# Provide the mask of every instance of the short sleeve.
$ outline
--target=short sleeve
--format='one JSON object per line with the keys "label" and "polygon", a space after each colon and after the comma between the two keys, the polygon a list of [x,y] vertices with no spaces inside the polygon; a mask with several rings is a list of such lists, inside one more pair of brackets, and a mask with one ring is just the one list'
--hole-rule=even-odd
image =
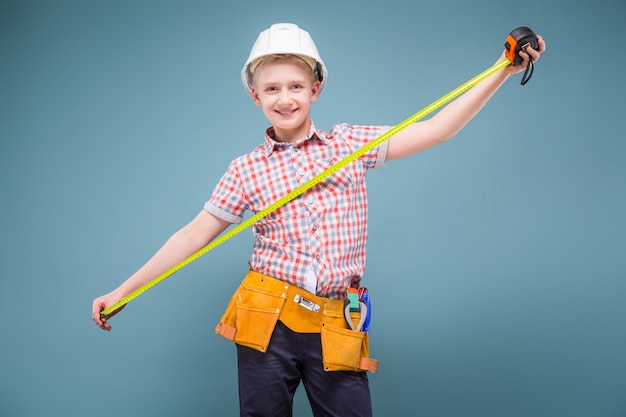
{"label": "short sleeve", "polygon": [[214,215],[222,219],[235,224],[241,223],[245,212],[249,206],[237,168],[237,162],[235,159],[230,165],[216,186],[210,198],[204,205],[204,209]]}
{"label": "short sleeve", "polygon": [[[337,124],[334,128],[336,135],[343,138],[349,145],[353,152],[359,149],[378,138],[390,129],[390,126],[366,126],[343,124]],[[367,168],[383,168],[386,158],[388,146],[388,141],[386,141],[370,150],[359,158]]]}

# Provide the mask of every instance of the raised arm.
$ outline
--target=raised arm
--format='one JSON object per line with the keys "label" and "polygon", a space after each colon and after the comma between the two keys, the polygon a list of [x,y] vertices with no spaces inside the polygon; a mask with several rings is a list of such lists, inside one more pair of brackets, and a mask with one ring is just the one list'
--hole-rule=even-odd
{"label": "raised arm", "polygon": [[[539,44],[539,51],[528,48],[528,53],[520,51],[520,56],[524,57],[524,62],[517,66],[509,65],[478,84],[442,109],[428,120],[418,122],[406,128],[389,139],[389,146],[386,160],[402,158],[427,149],[435,145],[446,141],[451,138],[470,122],[508,78],[512,74],[522,71],[528,65],[529,53],[534,61],[538,60],[540,55],[545,49],[545,43],[540,35],[538,36]],[[501,60],[506,56],[502,53]]]}
{"label": "raised arm", "polygon": [[117,288],[111,292],[93,300],[92,319],[101,328],[108,331],[112,328],[106,320],[116,314],[120,309],[107,317],[101,317],[100,312],[107,308],[153,279],[199,250],[209,243],[231,224],[207,212],[203,209],[192,221],[171,236],[163,246],[136,272]]}

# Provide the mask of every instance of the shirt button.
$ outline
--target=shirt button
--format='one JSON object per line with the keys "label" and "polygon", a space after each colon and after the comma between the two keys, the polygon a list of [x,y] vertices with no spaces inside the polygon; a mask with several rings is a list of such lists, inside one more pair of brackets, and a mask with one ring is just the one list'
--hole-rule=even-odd
{"label": "shirt button", "polygon": [[298,175],[300,176],[304,176],[305,175],[305,171],[302,169],[298,171]]}
{"label": "shirt button", "polygon": [[313,231],[315,231],[319,228],[318,227],[317,225],[313,225],[312,228]]}
{"label": "shirt button", "polygon": [[317,254],[315,258],[319,261],[321,259],[321,255]]}
{"label": "shirt button", "polygon": [[309,205],[313,205],[314,201],[313,197],[309,197],[308,199],[307,197],[306,204]]}

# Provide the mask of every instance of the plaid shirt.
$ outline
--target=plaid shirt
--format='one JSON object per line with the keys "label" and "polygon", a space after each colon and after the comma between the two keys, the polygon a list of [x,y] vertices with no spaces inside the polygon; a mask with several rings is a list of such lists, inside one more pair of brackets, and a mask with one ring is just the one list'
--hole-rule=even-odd
{"label": "plaid shirt", "polygon": [[[365,176],[368,168],[383,167],[387,146],[385,142],[291,201],[258,221],[252,227],[255,240],[249,263],[251,269],[286,281],[324,297],[342,298],[347,287],[358,287],[364,270],[367,235],[367,202]],[[353,126],[345,124],[336,125],[330,132],[318,131],[311,122],[310,134],[293,144],[274,141],[272,128],[267,130],[264,143],[249,153],[235,159],[230,165],[204,207],[209,212],[231,223],[241,223],[246,210],[260,211],[372,140],[380,136],[388,128],[381,126]]]}

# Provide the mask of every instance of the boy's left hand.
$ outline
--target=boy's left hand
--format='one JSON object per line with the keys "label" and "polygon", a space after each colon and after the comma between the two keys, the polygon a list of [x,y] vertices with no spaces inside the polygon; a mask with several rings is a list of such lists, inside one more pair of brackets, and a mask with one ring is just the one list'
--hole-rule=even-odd
{"label": "boy's left hand", "polygon": [[[510,75],[523,71],[527,67],[529,60],[529,56],[532,57],[533,62],[535,62],[539,59],[541,54],[545,51],[546,45],[541,35],[537,35],[539,48],[537,51],[529,47],[524,50],[519,52],[519,56],[523,58],[523,62],[519,65],[515,66],[511,65],[507,66],[506,69]],[[500,60],[506,57],[505,51],[501,55]]]}

